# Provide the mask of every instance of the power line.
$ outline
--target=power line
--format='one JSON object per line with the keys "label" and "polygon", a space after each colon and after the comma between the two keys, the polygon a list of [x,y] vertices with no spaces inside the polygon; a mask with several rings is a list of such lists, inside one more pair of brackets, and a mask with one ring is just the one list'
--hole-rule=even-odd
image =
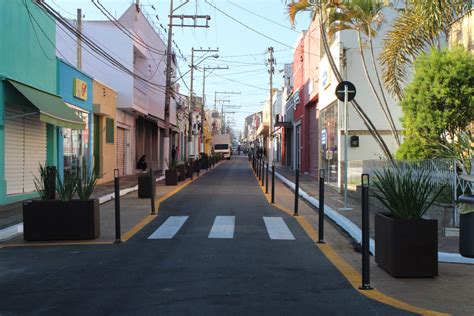
{"label": "power line", "polygon": [[128,37],[135,41],[141,46],[153,52],[158,54],[165,55],[165,51],[158,48],[152,46],[142,41],[142,39],[130,31],[124,25],[111,14],[105,6],[101,4],[99,0],[97,0],[97,4],[94,0],[91,0],[91,1],[101,13]]}
{"label": "power line", "polygon": [[299,31],[298,31],[293,28],[289,27],[286,25],[281,24],[277,22],[267,18],[254,12],[236,4],[228,0],[227,2],[232,5],[237,7],[244,11],[245,11],[251,14],[267,21],[276,25],[294,32],[299,33]]}
{"label": "power line", "polygon": [[219,77],[225,80],[233,82],[246,86],[256,89],[267,91],[269,89],[254,86],[240,81],[224,77],[224,76],[216,74],[214,74],[214,75]]}
{"label": "power line", "polygon": [[133,77],[143,82],[147,86],[151,88],[162,92],[165,86],[152,82],[147,79],[136,74],[121,63],[105,51],[87,36],[83,33],[78,31],[77,28],[73,26],[55,10],[45,2],[40,2],[41,7],[47,11],[52,17],[69,31],[77,37],[78,37],[94,52],[102,57],[120,70]]}
{"label": "power line", "polygon": [[222,10],[218,8],[207,0],[205,0],[206,3],[218,11],[222,14],[231,19],[237,23],[250,30],[264,37],[281,45],[293,49],[293,47],[287,44],[273,38],[251,27],[236,19]]}

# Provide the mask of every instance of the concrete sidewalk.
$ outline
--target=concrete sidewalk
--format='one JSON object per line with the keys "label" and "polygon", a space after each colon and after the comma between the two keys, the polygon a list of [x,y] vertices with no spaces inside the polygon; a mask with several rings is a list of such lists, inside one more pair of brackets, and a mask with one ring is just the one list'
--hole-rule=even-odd
{"label": "concrete sidewalk", "polygon": [[[325,184],[325,205],[330,207],[334,210],[348,219],[359,228],[361,227],[361,201],[360,192],[349,191],[348,198],[348,206],[353,210],[339,210],[344,207],[344,198],[343,194],[338,193],[335,188]],[[308,175],[300,174],[300,189],[307,193],[310,196],[314,197],[319,200],[319,179]],[[454,254],[458,253],[458,247],[459,241],[458,237],[447,237],[440,234],[438,237],[438,248],[440,252],[454,253]],[[374,213],[383,211],[378,201],[376,201],[374,197],[370,197],[370,215],[371,237],[374,238]],[[278,166],[276,164],[276,172],[283,176],[294,184],[295,178],[295,172],[286,167]]]}
{"label": "concrete sidewalk", "polygon": [[[444,263],[439,262],[439,276],[435,278],[425,278],[417,279],[413,278],[405,279],[393,278],[376,264],[372,255],[371,258],[371,285],[384,294],[401,301],[418,307],[456,315],[474,315],[474,300],[471,299],[474,292],[474,268],[469,265]],[[324,239],[337,253],[347,263],[359,272],[361,271],[361,255],[359,251],[359,246],[355,244],[353,239],[332,221],[325,220],[325,234]],[[275,201],[282,206],[292,211],[294,204],[294,192],[281,181],[277,180],[275,184]],[[318,217],[316,209],[300,198],[299,209],[300,217],[304,217],[317,231],[318,225]],[[361,276],[357,275],[358,279],[361,280]]]}
{"label": "concrete sidewalk", "polygon": [[[121,226],[122,238],[128,238],[134,228],[150,214],[151,208],[151,200],[138,198],[137,184],[138,182],[138,174],[135,175],[120,177],[121,213]],[[114,183],[112,182],[97,186],[92,196],[100,200],[100,220],[101,230],[100,237],[96,240],[85,242],[88,243],[110,243],[115,241],[115,205],[113,200],[114,196]],[[23,246],[27,245],[44,244],[39,242],[27,242],[23,240],[22,217],[22,203],[18,203],[11,207],[7,214],[11,214],[13,216],[5,216],[3,222],[0,216],[0,222],[5,226],[12,221],[13,217],[17,219],[16,223],[10,224],[11,225],[3,229],[3,234],[0,234],[0,248],[6,246],[18,245]],[[188,185],[191,181],[189,178],[175,186],[166,186],[164,183],[164,177],[157,173],[155,173],[157,177],[156,196],[156,210],[158,210],[160,201],[181,188]],[[200,177],[210,171],[201,170]],[[48,242],[48,244],[57,244],[65,242]],[[196,173],[194,173],[193,180],[197,179]],[[75,240],[70,243],[77,243]]]}

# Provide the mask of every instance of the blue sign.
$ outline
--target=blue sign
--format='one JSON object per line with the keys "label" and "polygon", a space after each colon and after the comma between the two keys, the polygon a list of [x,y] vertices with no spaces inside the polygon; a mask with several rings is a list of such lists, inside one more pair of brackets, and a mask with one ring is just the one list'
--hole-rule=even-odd
{"label": "blue sign", "polygon": [[327,141],[327,132],[325,128],[321,130],[321,143],[322,145],[326,145]]}

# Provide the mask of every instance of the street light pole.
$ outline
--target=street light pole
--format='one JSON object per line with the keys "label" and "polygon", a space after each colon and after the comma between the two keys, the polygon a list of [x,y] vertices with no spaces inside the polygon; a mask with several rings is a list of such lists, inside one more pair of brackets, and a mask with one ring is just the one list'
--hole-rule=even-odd
{"label": "street light pole", "polygon": [[169,16],[168,35],[167,47],[166,64],[166,76],[165,99],[164,115],[165,121],[165,129],[163,141],[163,158],[166,163],[163,166],[163,170],[167,170],[170,163],[169,159],[170,145],[170,109],[171,89],[172,55],[172,43],[173,21],[173,0],[170,0],[170,9]]}
{"label": "street light pole", "polygon": [[269,157],[269,162],[274,163],[273,150],[273,83],[274,63],[275,61],[273,55],[274,50],[273,47],[269,47],[268,49],[270,56],[268,60],[269,64],[269,71],[268,69],[269,75],[270,86],[269,109],[270,120],[269,125],[269,144],[270,142],[269,151],[268,159]]}
{"label": "street light pole", "polygon": [[202,62],[206,59],[211,57],[218,58],[219,56],[218,54],[207,56],[201,59],[198,63],[194,64],[194,52],[218,52],[218,49],[196,49],[195,50],[193,46],[191,55],[190,86],[190,96],[188,110],[189,115],[188,120],[188,158],[191,154],[191,152],[194,152],[192,135],[193,123],[194,100],[193,91],[194,69],[198,64]]}
{"label": "street light pole", "polygon": [[228,66],[224,67],[217,66],[219,67],[204,67],[203,70],[203,88],[202,95],[201,116],[201,145],[200,152],[203,153],[204,151],[204,146],[205,140],[204,135],[204,131],[205,105],[205,86],[206,74],[206,70],[226,70],[230,68]]}

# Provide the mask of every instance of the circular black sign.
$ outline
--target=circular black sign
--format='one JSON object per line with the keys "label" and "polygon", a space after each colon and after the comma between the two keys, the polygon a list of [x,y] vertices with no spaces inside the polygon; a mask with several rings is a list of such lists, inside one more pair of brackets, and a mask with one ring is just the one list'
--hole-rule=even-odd
{"label": "circular black sign", "polygon": [[352,83],[348,81],[342,81],[337,85],[335,93],[337,97],[340,101],[344,101],[345,97],[345,89],[347,86],[348,94],[348,101],[352,101],[355,98],[356,94],[356,89],[353,83]]}

